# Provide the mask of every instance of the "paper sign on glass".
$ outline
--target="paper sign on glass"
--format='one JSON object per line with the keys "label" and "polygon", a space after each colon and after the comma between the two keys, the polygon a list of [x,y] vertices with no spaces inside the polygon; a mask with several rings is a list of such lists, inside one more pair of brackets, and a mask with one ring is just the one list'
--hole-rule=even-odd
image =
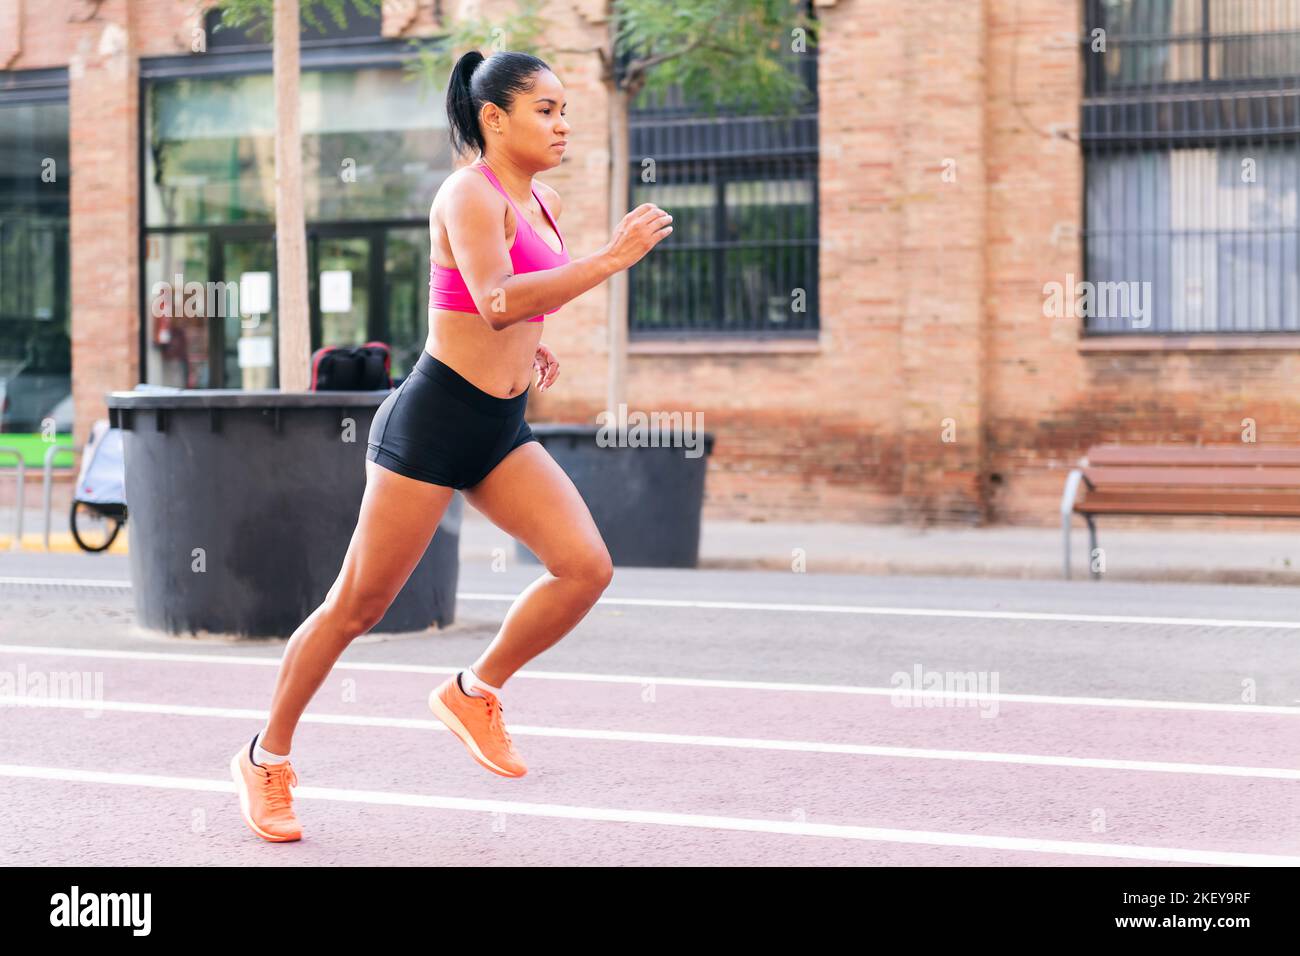
{"label": "paper sign on glass", "polygon": [[238,339],[238,364],[240,368],[261,367],[270,367],[273,361],[272,340],[269,335],[259,335],[255,336],[245,336]]}
{"label": "paper sign on glass", "polygon": [[247,316],[268,314],[270,310],[271,276],[270,272],[247,272],[241,274],[239,284],[239,313]]}
{"label": "paper sign on glass", "polygon": [[320,312],[325,313],[346,313],[352,311],[352,273],[346,269],[335,271],[321,271],[320,276]]}

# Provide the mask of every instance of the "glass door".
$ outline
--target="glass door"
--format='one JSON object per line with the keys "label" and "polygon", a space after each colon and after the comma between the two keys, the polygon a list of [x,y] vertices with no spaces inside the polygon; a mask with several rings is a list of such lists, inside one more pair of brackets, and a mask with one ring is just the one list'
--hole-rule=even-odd
{"label": "glass door", "polygon": [[377,268],[379,236],[372,230],[342,232],[322,227],[310,229],[308,247],[313,351],[324,346],[347,347],[361,345],[374,338],[375,299],[382,295],[382,268]]}
{"label": "glass door", "polygon": [[324,346],[351,347],[378,340],[389,345],[393,380],[403,379],[415,364],[426,342],[428,329],[429,236],[427,227],[411,227],[371,223],[318,225],[309,227],[308,248],[313,351]]}
{"label": "glass door", "polygon": [[273,389],[278,387],[277,359],[275,250],[273,241],[269,236],[264,238],[223,238],[217,242],[217,260],[215,272],[219,276],[225,301],[213,330],[219,341],[214,345],[213,354],[221,356],[221,361],[213,363],[213,387],[232,389]]}
{"label": "glass door", "polygon": [[[401,380],[415,364],[427,338],[429,239],[426,227],[372,223],[309,225],[307,238],[309,322],[312,353],[323,346],[352,347],[376,340],[389,344],[393,379]],[[149,266],[149,281],[184,270],[186,280],[203,277],[203,261],[207,261],[208,290],[204,312],[191,320],[195,331],[189,342],[191,387],[255,390],[279,388],[278,299],[274,238],[265,227],[227,226],[191,238],[186,246],[165,237],[158,242],[173,254]],[[206,324],[207,343],[204,349],[197,338]],[[154,370],[151,364],[152,380],[163,381],[163,371]]]}
{"label": "glass door", "polygon": [[424,348],[428,335],[429,262],[430,248],[428,227],[403,228],[395,227],[384,232],[384,294],[382,331],[379,336],[389,343],[392,353],[392,373],[395,379],[406,376],[414,366]]}

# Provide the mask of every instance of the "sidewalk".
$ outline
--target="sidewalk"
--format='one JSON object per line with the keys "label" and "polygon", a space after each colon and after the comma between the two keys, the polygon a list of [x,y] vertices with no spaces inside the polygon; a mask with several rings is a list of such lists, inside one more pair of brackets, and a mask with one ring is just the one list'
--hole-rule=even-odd
{"label": "sidewalk", "polygon": [[[712,521],[701,525],[700,568],[792,570],[800,556],[807,573],[895,574],[1019,578],[1062,579],[1062,537],[1059,528],[1000,526],[984,528],[916,528],[908,526],[726,521]],[[1279,524],[1277,532],[1193,530],[1133,530],[1100,526],[1098,541],[1105,554],[1105,579],[1289,585],[1300,585],[1300,526]],[[491,560],[498,547],[508,562],[516,560],[514,541],[468,505],[464,508],[460,552],[463,560]],[[1072,579],[1089,580],[1087,531],[1080,523],[1072,532]],[[28,509],[24,531],[24,552],[44,552],[40,512]],[[68,533],[66,515],[53,515],[51,551],[80,552]],[[13,524],[11,511],[0,515],[0,551],[10,550]],[[130,523],[110,548],[110,553],[128,554]]]}
{"label": "sidewalk", "polygon": [[[725,521],[704,521],[701,532],[700,559],[701,568],[792,570],[800,548],[807,573],[904,574],[1063,579],[1063,542],[1060,528],[1007,527],[919,529],[905,526]],[[1300,585],[1300,526],[1292,525],[1297,533],[1110,529],[1100,525],[1097,544],[1105,551],[1105,579]],[[493,548],[503,548],[508,561],[515,556],[513,541],[468,505],[462,527],[461,559],[491,559]],[[1073,529],[1071,551],[1073,580],[1089,580],[1087,527]]]}

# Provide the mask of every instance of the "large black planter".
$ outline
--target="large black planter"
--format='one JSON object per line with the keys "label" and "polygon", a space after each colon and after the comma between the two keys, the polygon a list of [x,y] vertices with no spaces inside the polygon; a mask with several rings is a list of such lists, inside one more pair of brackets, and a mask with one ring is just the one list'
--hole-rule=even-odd
{"label": "large black planter", "polygon": [[[111,392],[107,400],[111,423],[123,431],[130,562],[137,617],[142,626],[175,634],[211,632],[250,636],[288,636],[324,600],[339,571],[357,521],[365,485],[366,441],[373,415],[389,391],[281,393],[277,390],[159,390]],[[420,563],[373,632],[413,631],[450,624],[454,616],[463,498],[456,493]]]}
{"label": "large black planter", "polygon": [[[587,505],[616,566],[694,568],[698,563],[700,525],[707,461],[715,440],[711,434],[704,433],[699,455],[690,458],[683,447],[603,446],[596,440],[602,429],[596,425],[532,424],[532,432],[571,479]],[[540,563],[538,558],[521,542],[516,541],[517,555],[523,562]]]}

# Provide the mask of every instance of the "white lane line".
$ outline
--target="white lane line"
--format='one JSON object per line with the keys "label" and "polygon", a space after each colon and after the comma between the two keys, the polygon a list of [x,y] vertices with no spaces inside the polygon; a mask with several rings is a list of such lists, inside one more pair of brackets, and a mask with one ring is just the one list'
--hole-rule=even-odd
{"label": "white lane line", "polygon": [[[668,608],[719,609],[765,611],[777,611],[919,617],[944,617],[1010,620],[1135,624],[1159,624],[1206,627],[1254,627],[1280,629],[1300,629],[1300,621],[1291,621],[1145,616],[959,609],[782,603],[601,597],[597,604]],[[518,599],[518,594],[498,594],[458,592],[457,599],[513,602]]]}
{"label": "white lane line", "polygon": [[131,582],[115,579],[83,579],[77,578],[67,579],[40,577],[0,576],[0,585],[67,587],[88,587],[111,588],[126,590],[130,590],[132,586]]}
{"label": "white lane line", "polygon": [[[819,604],[601,597],[597,604],[642,607],[796,612],[918,617],[932,617],[1115,624],[1146,624],[1222,628],[1255,628],[1300,630],[1300,621],[1208,618],[987,610]],[[112,587],[131,589],[130,581],[93,580],[0,576],[0,584],[67,587]],[[514,603],[519,594],[476,592],[457,592],[457,600]]]}
{"label": "white lane line", "polygon": [[[544,804],[408,793],[317,787],[294,787],[295,798],[341,802],[568,819],[590,822],[611,822],[848,839],[872,842],[932,845],[1007,851],[1229,866],[1300,866],[1300,856],[1119,844],[1096,843],[859,826],[851,825],[583,806]],[[0,764],[0,776],[6,777],[234,794],[233,782],[208,779]]]}
{"label": "white lane line", "polygon": [[[1300,707],[1166,700],[993,693],[929,690],[900,688],[664,676],[541,671],[525,669],[515,673],[510,679],[524,679],[742,690],[894,697],[902,697],[914,704],[919,700],[992,702],[1228,713],[1247,715],[1300,716]],[[43,656],[279,667],[280,657],[152,651],[138,651],[57,646],[0,644],[0,654],[24,654]],[[337,661],[332,670],[439,675],[448,676],[462,668],[451,666]]]}
{"label": "white lane line", "polygon": [[[1300,769],[1068,756],[884,746],[826,742],[557,727],[510,724],[512,735],[668,745],[730,748],[746,750],[836,754],[904,759],[924,759],[989,763],[1290,780],[1300,780]],[[97,712],[142,713],[173,716],[255,720],[266,723],[270,712],[256,709],[62,698],[0,696],[0,706],[31,707]],[[443,723],[430,719],[307,713],[300,719],[306,723],[445,731]]]}

